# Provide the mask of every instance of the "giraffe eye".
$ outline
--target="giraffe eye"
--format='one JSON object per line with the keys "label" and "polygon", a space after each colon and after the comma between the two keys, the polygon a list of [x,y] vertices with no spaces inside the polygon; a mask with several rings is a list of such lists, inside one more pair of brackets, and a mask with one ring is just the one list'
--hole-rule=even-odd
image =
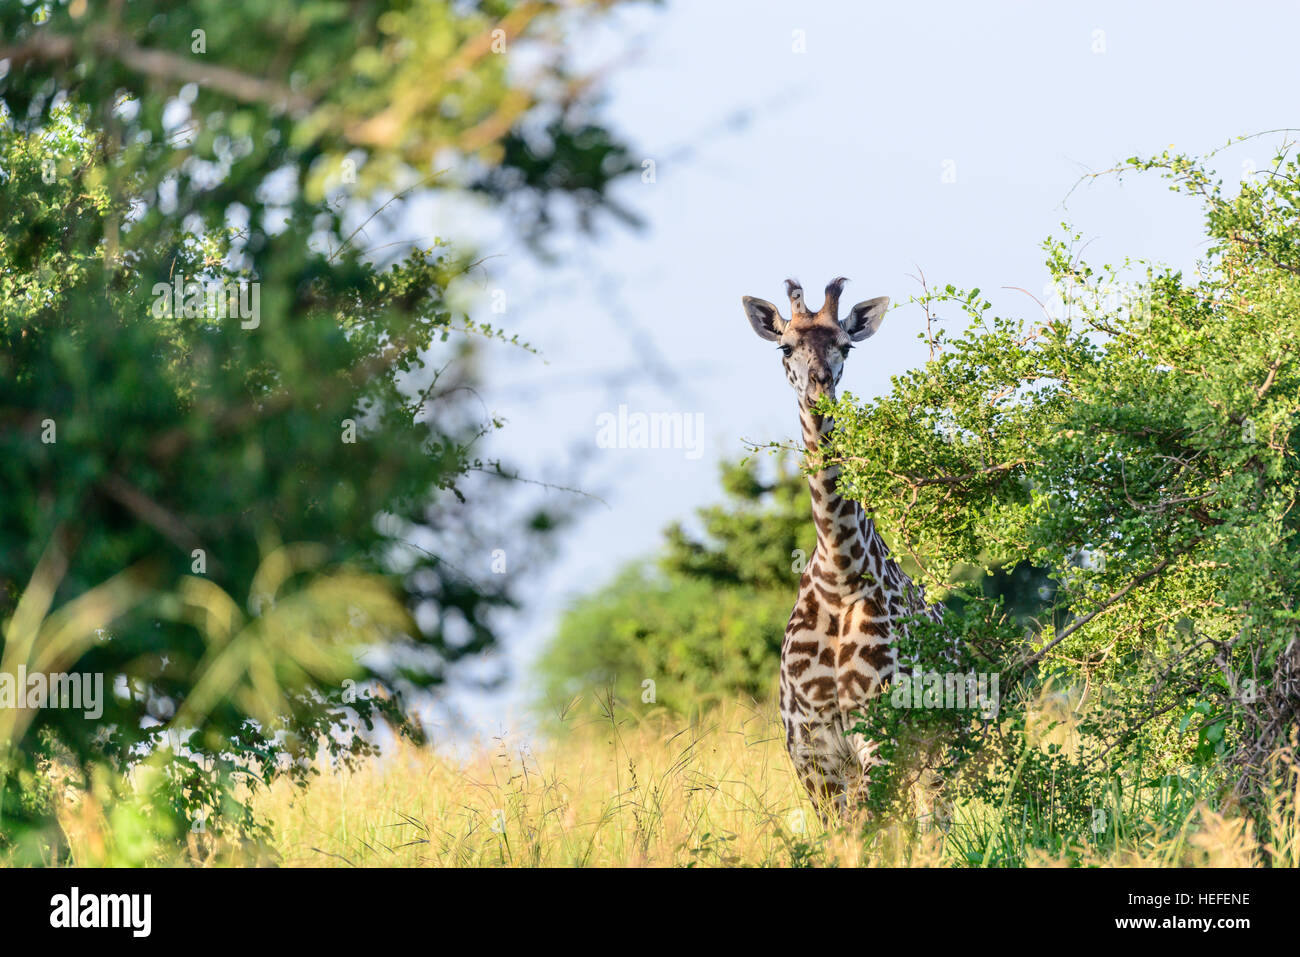
{"label": "giraffe eye", "polygon": [[846,358],[849,353],[853,348],[853,344],[850,343],[842,345],[840,348],[842,353],[842,356]]}
{"label": "giraffe eye", "polygon": [[788,358],[792,355],[793,350],[792,346],[782,344],[778,347],[782,352],[785,357]]}

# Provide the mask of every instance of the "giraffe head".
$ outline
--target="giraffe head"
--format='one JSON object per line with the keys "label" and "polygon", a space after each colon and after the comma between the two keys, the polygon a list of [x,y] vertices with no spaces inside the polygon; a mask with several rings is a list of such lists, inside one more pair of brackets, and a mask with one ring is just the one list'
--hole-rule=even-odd
{"label": "giraffe head", "polygon": [[879,297],[855,304],[841,321],[838,315],[840,294],[847,279],[841,277],[833,280],[826,286],[824,303],[816,313],[811,312],[804,301],[803,289],[796,280],[786,280],[786,286],[791,308],[791,317],[788,321],[781,316],[777,307],[765,300],[745,296],[742,300],[745,312],[756,333],[762,338],[777,343],[788,380],[804,402],[811,404],[824,395],[832,396],[842,374],[844,362],[854,343],[870,337],[880,326],[889,303],[888,297]]}

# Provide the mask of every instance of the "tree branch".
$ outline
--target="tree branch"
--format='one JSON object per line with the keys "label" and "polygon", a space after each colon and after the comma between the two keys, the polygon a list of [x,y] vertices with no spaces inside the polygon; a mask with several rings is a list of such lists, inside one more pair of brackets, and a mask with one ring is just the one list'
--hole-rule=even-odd
{"label": "tree branch", "polygon": [[1050,642],[1023,663],[1026,669],[1042,660],[1050,650],[1068,637],[1119,602],[1134,588],[1162,572],[1171,565],[1174,560],[1184,554],[1186,549],[1174,555],[1164,559],[1152,568],[1130,580],[1127,584],[1104,600],[1098,608],[1073,623],[1062,631]]}
{"label": "tree branch", "polygon": [[[89,45],[97,52],[147,76],[182,83],[193,82],[229,96],[240,102],[279,105],[298,112],[306,111],[315,105],[311,99],[282,85],[226,67],[206,64],[168,52],[143,48],[119,34],[101,32],[91,37]],[[30,60],[58,61],[73,58],[77,52],[77,44],[73,38],[54,33],[38,32],[21,45],[0,49],[0,60],[9,59],[12,69]]]}

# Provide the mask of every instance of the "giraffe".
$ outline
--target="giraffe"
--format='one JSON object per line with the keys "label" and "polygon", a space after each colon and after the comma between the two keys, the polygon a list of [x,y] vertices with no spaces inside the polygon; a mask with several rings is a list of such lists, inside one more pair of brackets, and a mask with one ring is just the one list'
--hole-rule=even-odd
{"label": "giraffe", "polygon": [[[851,715],[880,695],[899,667],[895,639],[906,632],[908,619],[920,613],[938,622],[942,606],[926,604],[923,587],[913,583],[892,557],[871,516],[859,503],[838,494],[839,467],[831,464],[808,476],[817,547],[802,574],[796,602],[785,632],[780,661],[779,706],[789,752],[797,774],[821,811],[830,803],[843,818],[857,809],[871,767],[878,763],[875,744],[861,735],[845,735],[855,722]],[[833,420],[812,411],[818,397],[833,397],[850,349],[878,331],[888,306],[887,296],[856,303],[842,320],[838,316],[840,295],[847,279],[840,277],[827,284],[823,306],[814,314],[806,305],[802,288],[796,280],[785,281],[792,314],[788,321],[766,300],[743,296],[744,310],[756,334],[779,345],[787,379],[797,394],[804,447],[815,454],[833,427]]]}

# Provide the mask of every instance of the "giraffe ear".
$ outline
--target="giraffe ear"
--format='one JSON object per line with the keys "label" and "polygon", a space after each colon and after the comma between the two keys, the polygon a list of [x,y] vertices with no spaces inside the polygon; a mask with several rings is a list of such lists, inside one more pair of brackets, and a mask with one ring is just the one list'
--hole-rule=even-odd
{"label": "giraffe ear", "polygon": [[746,296],[741,299],[745,312],[754,330],[761,338],[771,341],[777,340],[783,332],[786,326],[786,321],[780,315],[776,307],[768,301]]}
{"label": "giraffe ear", "polygon": [[840,325],[853,341],[861,341],[873,335],[882,323],[889,304],[889,297],[879,297],[855,304]]}

